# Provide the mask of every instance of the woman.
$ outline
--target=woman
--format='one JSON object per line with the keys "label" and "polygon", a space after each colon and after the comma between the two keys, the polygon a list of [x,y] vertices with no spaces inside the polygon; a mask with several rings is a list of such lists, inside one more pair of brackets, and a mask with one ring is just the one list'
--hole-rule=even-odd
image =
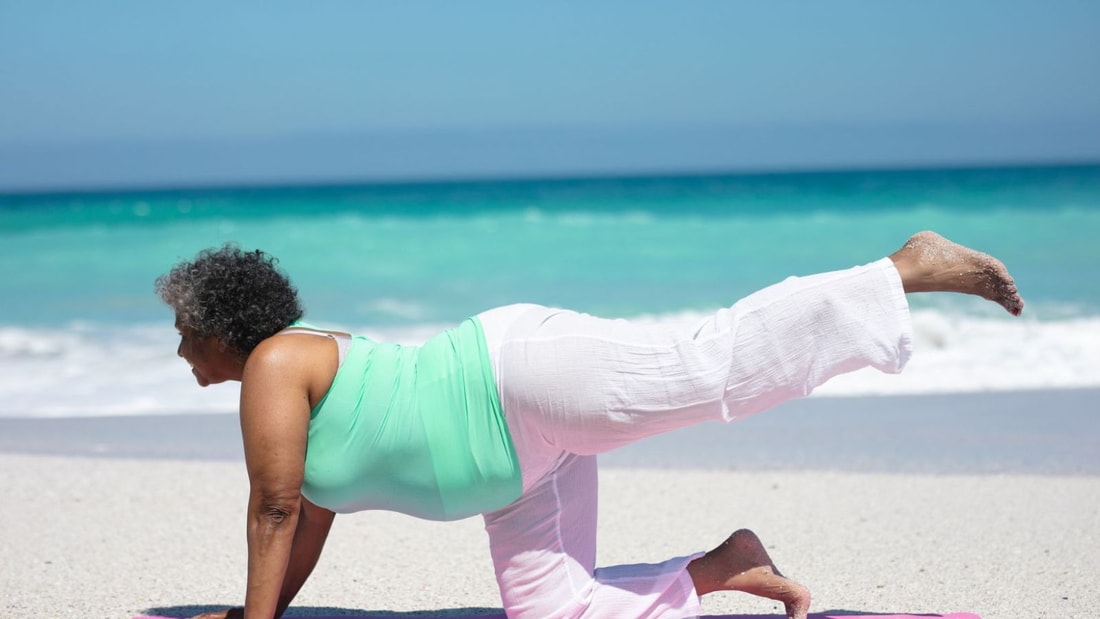
{"label": "woman", "polygon": [[596,454],[680,426],[708,420],[731,421],[808,393],[834,375],[868,366],[896,374],[905,364],[912,348],[906,293],[944,291],[981,295],[1018,316],[1024,305],[1003,263],[924,231],[887,258],[847,270],[787,280],[753,294],[697,324],[643,326],[533,305],[505,306],[481,314],[415,348],[390,345],[303,325],[296,291],[265,254],[228,247],[203,252],[157,280],[158,295],[175,310],[179,349],[201,387],[230,380],[241,381],[240,417],[251,489],[248,507],[248,581],[244,607],[202,617],[273,617],[285,610],[316,564],[336,512],[384,508],[442,521],[482,513],[505,610],[510,617],[690,617],[700,613],[699,597],[717,589],[742,591],[782,601],[790,618],[805,619],[811,596],[806,588],[782,576],[753,532],[741,529],[712,551],[671,559],[662,564],[595,568]]}

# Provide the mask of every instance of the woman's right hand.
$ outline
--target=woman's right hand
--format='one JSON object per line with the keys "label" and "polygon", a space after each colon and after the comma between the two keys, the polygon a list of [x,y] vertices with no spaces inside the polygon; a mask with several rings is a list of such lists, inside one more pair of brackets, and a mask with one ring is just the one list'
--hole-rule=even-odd
{"label": "woman's right hand", "polygon": [[244,609],[241,607],[235,607],[222,611],[210,612],[201,614],[194,617],[191,619],[243,619],[244,615]]}

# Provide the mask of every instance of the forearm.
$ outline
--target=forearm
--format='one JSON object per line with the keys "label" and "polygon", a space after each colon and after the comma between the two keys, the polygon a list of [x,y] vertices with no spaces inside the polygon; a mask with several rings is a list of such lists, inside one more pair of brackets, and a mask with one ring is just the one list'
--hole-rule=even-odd
{"label": "forearm", "polygon": [[248,580],[245,601],[245,619],[267,619],[275,617],[292,548],[300,512],[298,501],[269,502],[253,494],[249,503],[248,514]]}
{"label": "forearm", "polygon": [[289,606],[312,572],[318,561],[335,515],[332,511],[315,506],[303,499],[289,559],[278,604],[276,616],[281,616]]}

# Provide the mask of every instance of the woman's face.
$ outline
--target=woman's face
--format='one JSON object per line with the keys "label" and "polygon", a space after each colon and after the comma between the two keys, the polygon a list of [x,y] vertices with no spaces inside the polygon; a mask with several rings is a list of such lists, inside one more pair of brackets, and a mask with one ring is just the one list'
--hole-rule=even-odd
{"label": "woman's face", "polygon": [[200,386],[205,387],[209,385],[224,382],[235,378],[239,380],[233,370],[240,366],[235,358],[221,342],[212,337],[198,337],[188,329],[180,326],[177,321],[177,330],[180,336],[180,343],[176,353],[191,365],[193,375]]}

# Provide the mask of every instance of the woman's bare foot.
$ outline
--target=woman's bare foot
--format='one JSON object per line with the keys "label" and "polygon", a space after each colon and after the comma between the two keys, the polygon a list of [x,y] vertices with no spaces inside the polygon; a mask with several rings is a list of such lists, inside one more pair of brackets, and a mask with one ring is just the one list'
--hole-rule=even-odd
{"label": "woman's bare foot", "polygon": [[783,576],[775,566],[756,534],[746,528],[733,533],[723,544],[690,563],[687,569],[692,578],[697,594],[701,596],[714,591],[740,591],[783,602],[789,619],[806,619],[810,601],[810,591],[803,586]]}
{"label": "woman's bare foot", "polygon": [[1024,305],[1013,280],[1003,263],[993,257],[955,243],[930,230],[914,234],[902,248],[890,256],[901,276],[905,292],[956,292],[977,295],[1000,304],[1013,315],[1020,315]]}

